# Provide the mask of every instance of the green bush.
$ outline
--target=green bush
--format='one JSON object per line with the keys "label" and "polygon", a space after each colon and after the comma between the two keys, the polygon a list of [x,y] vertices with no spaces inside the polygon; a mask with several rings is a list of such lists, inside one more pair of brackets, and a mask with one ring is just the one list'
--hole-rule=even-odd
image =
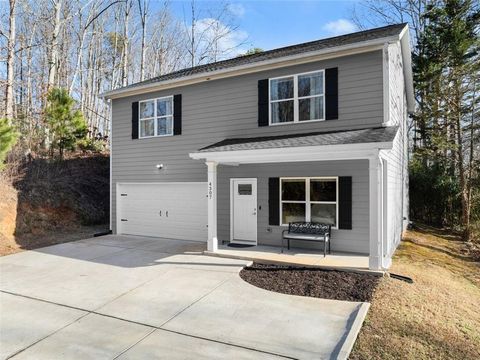
{"label": "green bush", "polygon": [[100,153],[104,150],[105,146],[105,142],[104,141],[92,138],[84,138],[77,141],[77,145],[78,149],[84,152],[87,152]]}

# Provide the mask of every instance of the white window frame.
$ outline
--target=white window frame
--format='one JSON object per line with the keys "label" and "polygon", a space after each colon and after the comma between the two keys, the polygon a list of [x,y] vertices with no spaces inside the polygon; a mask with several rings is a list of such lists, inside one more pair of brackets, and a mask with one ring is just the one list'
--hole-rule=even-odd
{"label": "white window frame", "polygon": [[[269,91],[268,95],[269,99],[269,126],[286,125],[324,121],[325,121],[326,106],[325,95],[325,69],[322,69],[313,71],[271,78],[268,79],[269,85]],[[298,77],[305,75],[313,74],[315,73],[322,73],[323,77],[323,90],[322,94],[318,95],[298,96]],[[316,97],[321,97],[323,100],[323,117],[319,119],[304,120],[302,121],[299,120],[299,100],[311,98],[315,98]],[[294,117],[293,121],[289,122],[285,122],[275,123],[272,122],[272,103],[287,101],[291,101],[292,99],[294,103]],[[289,78],[293,78],[293,98],[284,99],[278,100],[271,100],[271,81]]]}
{"label": "white window frame", "polygon": [[[173,95],[167,96],[156,98],[139,101],[138,114],[138,131],[139,139],[144,139],[148,138],[161,137],[174,136],[174,106]],[[166,100],[170,98],[172,109],[172,115],[157,116],[157,101],[162,100]],[[165,134],[158,134],[158,119],[167,118],[171,116],[172,122],[171,133]],[[154,135],[148,136],[141,136],[141,122],[147,120],[154,120]],[[154,101],[154,116],[146,118],[141,118],[141,103],[149,102]]]}
{"label": "white window frame", "polygon": [[[339,213],[339,206],[338,202],[339,190],[339,179],[338,175],[333,177],[281,177],[280,180],[279,192],[280,208],[280,221],[279,219],[280,226],[288,226],[288,223],[286,224],[283,223],[283,203],[298,203],[305,204],[305,221],[310,223],[311,219],[311,204],[336,204],[336,223],[334,227],[332,224],[332,229],[338,229]],[[336,201],[310,201],[310,180],[335,180],[336,184]],[[306,189],[305,190],[305,201],[296,200],[295,201],[287,200],[283,201],[282,196],[283,180],[304,180]]]}

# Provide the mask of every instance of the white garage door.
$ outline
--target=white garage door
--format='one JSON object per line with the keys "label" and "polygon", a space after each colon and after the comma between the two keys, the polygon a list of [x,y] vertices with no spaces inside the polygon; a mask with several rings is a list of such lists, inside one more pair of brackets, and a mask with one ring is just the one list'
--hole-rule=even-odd
{"label": "white garage door", "polygon": [[134,235],[140,235],[207,242],[207,183],[201,183],[185,182],[180,183],[132,184],[124,183],[117,186],[118,194],[117,198],[119,202],[118,207],[119,212],[117,216],[118,224],[118,233]]}

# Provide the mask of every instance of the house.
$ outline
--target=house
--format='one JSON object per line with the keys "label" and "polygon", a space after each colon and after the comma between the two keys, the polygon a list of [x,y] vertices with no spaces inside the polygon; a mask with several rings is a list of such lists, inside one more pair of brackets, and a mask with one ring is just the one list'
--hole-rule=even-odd
{"label": "house", "polygon": [[[408,220],[407,117],[414,109],[414,101],[408,25],[399,24],[286,47],[185,69],[111,91],[102,95],[112,103],[111,170],[111,229],[115,233],[193,240],[207,242],[209,251],[216,251],[219,242],[229,241],[234,243],[280,245],[282,231],[290,221],[314,221],[332,223],[332,251],[368,254],[370,269],[387,269]],[[314,246],[299,243],[294,246]]]}

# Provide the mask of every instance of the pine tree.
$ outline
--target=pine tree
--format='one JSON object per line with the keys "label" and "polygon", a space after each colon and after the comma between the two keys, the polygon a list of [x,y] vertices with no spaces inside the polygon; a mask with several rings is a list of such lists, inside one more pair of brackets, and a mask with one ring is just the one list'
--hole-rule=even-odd
{"label": "pine tree", "polygon": [[15,144],[18,138],[18,134],[15,130],[13,126],[9,125],[9,119],[5,118],[0,118],[0,170],[5,166],[4,162],[8,153],[12,148]]}
{"label": "pine tree", "polygon": [[46,124],[52,137],[51,150],[58,149],[60,159],[63,159],[65,150],[75,150],[78,141],[85,138],[87,134],[87,127],[82,113],[78,110],[74,110],[75,100],[68,95],[67,89],[59,88],[52,88],[47,95],[46,120]]}
{"label": "pine tree", "polygon": [[[472,93],[478,80],[480,68],[479,59],[479,41],[478,26],[480,19],[480,9],[470,0],[446,0],[427,7],[425,16],[427,20],[425,30],[418,40],[417,48],[422,49],[414,59],[414,66],[417,90],[420,94],[419,109],[415,119],[418,126],[418,135],[421,140],[420,148],[415,151],[424,161],[424,166],[435,166],[441,170],[445,181],[454,183],[453,178],[458,184],[458,199],[461,210],[460,220],[465,239],[470,239],[470,223],[472,172],[470,168],[473,162],[468,160],[473,157],[473,136],[467,134],[473,133],[474,119],[472,112],[478,100]],[[450,198],[447,207],[453,207],[454,198]]]}

